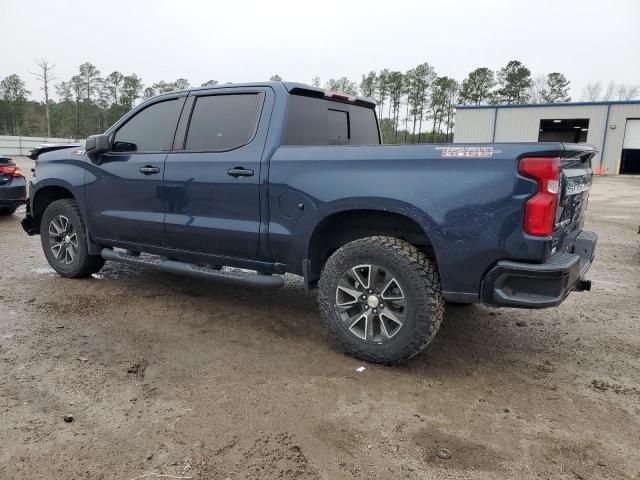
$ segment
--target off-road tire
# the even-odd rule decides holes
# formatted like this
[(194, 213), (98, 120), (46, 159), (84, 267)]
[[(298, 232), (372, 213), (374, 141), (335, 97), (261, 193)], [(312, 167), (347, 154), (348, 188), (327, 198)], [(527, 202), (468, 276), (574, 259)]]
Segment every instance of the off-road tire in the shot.
[[(374, 236), (353, 241), (341, 247), (328, 259), (321, 273), (318, 298), (321, 315), (330, 333), (347, 352), (357, 358), (374, 363), (392, 364), (406, 361), (424, 350), (434, 338), (443, 321), (445, 304), (439, 274), (432, 262), (414, 246), (400, 239), (386, 236)], [(338, 314), (336, 295), (338, 283), (347, 270), (364, 263), (376, 264), (390, 271), (401, 282), (407, 301), (407, 313), (404, 323), (396, 335), (384, 342), (379, 344), (368, 342), (351, 333), (345, 323)]]
[[(105, 261), (101, 256), (91, 255), (88, 252), (85, 223), (84, 225), (79, 208), (74, 200), (70, 199), (60, 199), (49, 204), (42, 215), (40, 233), (43, 250), (46, 258), (52, 268), (63, 277), (72, 278), (81, 278), (88, 277), (97, 272), (103, 267)], [(73, 226), (73, 229), (77, 237), (78, 248), (74, 258), (70, 263), (66, 264), (56, 258), (56, 256), (51, 249), (52, 244), (49, 235), (49, 227), (52, 220), (59, 215), (64, 215)]]
[(0, 207), (0, 216), (8, 216), (14, 214), (17, 209), (17, 207)]

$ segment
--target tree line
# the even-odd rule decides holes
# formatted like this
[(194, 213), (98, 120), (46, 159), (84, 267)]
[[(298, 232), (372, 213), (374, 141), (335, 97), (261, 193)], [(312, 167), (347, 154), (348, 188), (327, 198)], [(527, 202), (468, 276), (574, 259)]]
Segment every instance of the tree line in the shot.
[[(323, 83), (317, 75), (311, 81), (311, 85), (352, 95), (360, 95), (375, 98), (384, 143), (435, 143), (451, 141), (455, 124), (455, 106), (459, 104), (550, 103), (571, 101), (569, 94), (570, 81), (561, 73), (555, 72), (533, 78), (530, 70), (519, 60), (511, 60), (503, 67), (495, 71), (487, 67), (475, 68), (460, 82), (446, 75), (438, 75), (434, 67), (426, 62), (404, 72), (386, 69), (364, 73), (358, 83), (344, 76), (330, 79)], [(147, 86), (136, 73), (126, 74), (116, 71), (103, 76), (100, 70), (93, 64), (86, 62), (79, 66), (77, 73), (68, 79), (60, 80), (55, 75), (55, 65), (46, 59), (35, 60), (35, 72), (29, 72), (38, 79), (44, 97), (42, 101), (34, 101), (22, 78), (14, 73), (0, 80), (0, 135), (42, 136), (64, 138), (81, 138), (104, 131), (138, 102), (161, 93), (190, 88), (191, 84), (185, 77), (171, 81), (160, 81)], [(639, 96), (638, 87), (612, 83), (604, 89), (601, 82), (589, 83), (583, 93), (583, 100), (615, 99), (627, 100)], [(216, 86), (219, 82), (211, 78), (201, 86)], [(278, 74), (269, 77), (273, 81), (283, 80)]]

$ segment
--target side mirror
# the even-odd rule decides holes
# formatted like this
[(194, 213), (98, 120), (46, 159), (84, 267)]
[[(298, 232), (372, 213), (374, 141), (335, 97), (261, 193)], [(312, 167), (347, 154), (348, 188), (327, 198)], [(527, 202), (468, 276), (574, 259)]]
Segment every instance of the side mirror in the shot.
[(89, 136), (86, 140), (85, 147), (85, 151), (88, 156), (92, 159), (96, 159), (101, 155), (109, 151), (110, 147), (109, 136), (104, 134), (96, 135)]

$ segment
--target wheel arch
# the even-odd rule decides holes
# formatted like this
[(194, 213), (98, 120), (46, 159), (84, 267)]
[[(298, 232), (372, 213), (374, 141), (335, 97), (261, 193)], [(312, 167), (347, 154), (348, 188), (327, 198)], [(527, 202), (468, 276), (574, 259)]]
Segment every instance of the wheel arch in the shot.
[(48, 205), (55, 201), (63, 199), (72, 199), (77, 202), (77, 200), (70, 189), (59, 185), (47, 185), (37, 190), (34, 195), (31, 201), (31, 213), (33, 220), (34, 233), (40, 234), (40, 224), (42, 216)]
[(361, 208), (356, 208), (335, 212), (321, 220), (314, 228), (309, 238), (307, 249), (308, 264), (305, 272), (305, 276), (308, 284), (313, 284), (319, 279), (321, 271), (327, 259), (338, 249), (345, 244), (358, 239), (376, 235), (396, 237), (406, 241), (415, 246), (430, 259), (437, 262), (436, 253), (430, 236), (418, 222), (409, 215), (393, 211)]

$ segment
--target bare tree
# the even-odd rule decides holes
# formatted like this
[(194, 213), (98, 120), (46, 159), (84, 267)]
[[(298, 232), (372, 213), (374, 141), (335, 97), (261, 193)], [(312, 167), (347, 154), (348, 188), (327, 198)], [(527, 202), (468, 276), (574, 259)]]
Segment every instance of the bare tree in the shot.
[(50, 83), (57, 78), (53, 74), (53, 69), (55, 68), (55, 64), (51, 64), (45, 57), (38, 60), (34, 60), (40, 69), (39, 73), (29, 72), (41, 81), (42, 85), (41, 89), (44, 93), (45, 105), (45, 121), (47, 132), (47, 137), (51, 137), (50, 107), (50, 99), (49, 95), (50, 87)]
[(583, 100), (592, 101), (602, 100), (603, 101), (609, 101), (613, 100), (626, 101), (635, 99), (640, 96), (640, 86), (636, 85), (630, 85), (622, 83), (618, 83), (614, 81), (610, 81), (603, 92), (601, 82), (594, 82), (587, 84), (583, 92)]
[(634, 99), (638, 97), (639, 91), (639, 86), (635, 85), (629, 85), (622, 83), (618, 83), (611, 81), (607, 88), (605, 100), (611, 100), (616, 99), (620, 101), (625, 101)]
[(533, 79), (531, 87), (529, 89), (529, 102), (537, 104), (545, 102), (544, 97), (545, 90), (547, 82), (547, 78), (544, 74), (540, 74)]
[(616, 93), (618, 100), (625, 101), (636, 99), (640, 93), (640, 87), (637, 85), (630, 85), (620, 84), (617, 88)]
[(615, 92), (616, 88), (616, 85), (614, 81), (610, 81), (607, 87), (602, 95), (602, 100), (607, 101), (612, 100), (614, 97)]
[(582, 99), (585, 101), (595, 101), (599, 100), (602, 89), (602, 85), (599, 81), (597, 82), (591, 82), (586, 85), (583, 90)]

